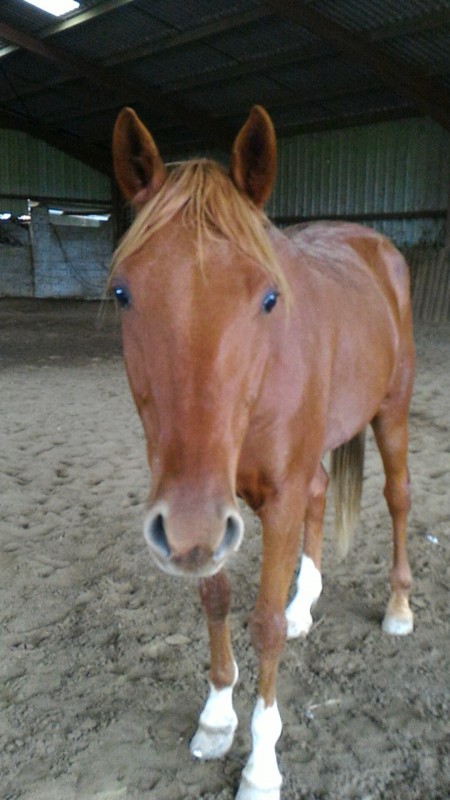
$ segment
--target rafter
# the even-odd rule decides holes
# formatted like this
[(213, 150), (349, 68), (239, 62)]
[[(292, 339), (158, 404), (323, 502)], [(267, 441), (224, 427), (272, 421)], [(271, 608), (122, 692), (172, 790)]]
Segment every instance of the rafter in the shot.
[[(184, 45), (202, 41), (211, 37), (273, 15), (265, 8), (254, 8), (242, 13), (231, 13), (220, 19), (168, 35), (158, 40), (130, 50), (123, 51), (102, 62), (103, 69), (112, 67)], [(102, 4), (62, 22), (55, 23), (39, 34), (40, 39), (60, 32), (73, 25), (89, 21), (92, 17), (128, 3), (132, 0), (105, 0)], [(148, 104), (149, 100), (148, 93), (143, 98), (141, 85), (133, 84), (134, 92), (131, 96), (129, 83), (123, 91), (119, 91), (114, 79), (114, 95), (101, 106), (105, 109), (113, 108), (117, 105), (139, 100)], [(21, 98), (33, 97), (52, 88), (58, 88), (74, 77), (67, 71), (41, 88), (21, 92)], [(54, 121), (69, 120), (89, 115), (93, 110), (88, 104), (85, 109), (46, 120), (46, 124), (50, 126)], [(0, 50), (0, 56), (18, 49), (18, 45), (11, 45)], [(165, 87), (161, 91), (162, 97), (175, 92), (179, 89), (167, 91)], [(9, 100), (13, 103), (17, 98), (13, 93)], [(246, 72), (246, 65), (241, 63), (239, 68)], [(202, 136), (207, 132), (208, 128), (201, 127)], [(175, 121), (180, 125), (180, 117)], [(9, 102), (6, 98), (5, 103)]]
[[(66, 19), (60, 20), (50, 25), (39, 31), (39, 38), (43, 39), (85, 23), (89, 21), (130, 3), (133, 0), (103, 0), (103, 2), (99, 3), (92, 8), (78, 13)], [(0, 59), (18, 49), (18, 45), (9, 45), (0, 49)]]
[(355, 59), (369, 70), (377, 75), (399, 95), (415, 103), (422, 112), (428, 114), (448, 130), (450, 130), (450, 94), (428, 78), (422, 71), (389, 53), (361, 32), (357, 34), (317, 11), (309, 5), (291, 0), (265, 0), (264, 5), (281, 16), (307, 29), (333, 43), (343, 54)]
[[(291, 47), (283, 51), (251, 58), (247, 61), (240, 61), (228, 66), (222, 66), (214, 70), (209, 69), (191, 76), (181, 78), (164, 85), (162, 90), (165, 95), (235, 78), (260, 72), (266, 72), (271, 69), (286, 65), (306, 63), (312, 61), (318, 61), (327, 56), (322, 50), (318, 51), (317, 44), (301, 50), (297, 47)], [(403, 22), (398, 22), (376, 28), (367, 33), (368, 38), (375, 42), (401, 37), (436, 29), (446, 24), (450, 24), (450, 8), (440, 12), (428, 12)], [(427, 74), (428, 78), (448, 73), (448, 63), (438, 66), (434, 66)], [(324, 42), (324, 48), (332, 46), (332, 41)]]
[[(324, 59), (324, 50), (319, 54), (316, 47), (302, 51), (301, 59), (298, 53), (298, 49), (291, 48), (281, 53), (255, 58), (248, 62), (240, 62), (231, 67), (208, 71), (208, 73), (190, 77), (164, 85), (161, 89), (162, 95), (172, 95), (190, 89), (214, 83), (218, 83), (251, 74), (263, 72), (299, 61), (306, 64)], [(100, 108), (92, 101), (73, 113), (65, 113), (62, 118), (66, 120), (85, 117)], [(105, 98), (101, 108), (105, 110), (115, 106)], [(57, 119), (61, 119), (61, 114), (57, 117), (45, 119), (48, 125)], [(53, 86), (57, 88), (58, 84), (54, 82)], [(25, 92), (21, 96), (26, 97)], [(247, 104), (244, 110), (248, 110)], [(226, 111), (223, 116), (227, 116)]]
[(226, 126), (217, 124), (210, 116), (198, 109), (193, 109), (175, 100), (170, 100), (163, 96), (161, 92), (138, 81), (127, 79), (117, 74), (117, 70), (107, 69), (89, 60), (74, 55), (52, 44), (29, 35), (5, 23), (0, 22), (0, 37), (40, 57), (55, 63), (60, 70), (73, 77), (86, 79), (89, 83), (99, 85), (107, 92), (114, 93), (119, 92), (121, 96), (127, 95), (135, 101), (139, 100), (147, 106), (153, 107), (157, 112), (168, 115), (176, 119), (177, 123), (211, 139), (217, 146), (227, 148), (232, 140), (232, 132), (227, 131)]

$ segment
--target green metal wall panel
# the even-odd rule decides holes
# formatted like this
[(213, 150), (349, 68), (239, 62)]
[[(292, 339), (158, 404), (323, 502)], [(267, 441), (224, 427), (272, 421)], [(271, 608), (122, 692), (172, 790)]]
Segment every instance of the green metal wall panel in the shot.
[(111, 201), (111, 182), (108, 177), (73, 158), (39, 140), (19, 131), (0, 129), (0, 193), (2, 197), (9, 195), (13, 197), (21, 196), (25, 198), (44, 197), (78, 200), (83, 201), (87, 200), (100, 201), (107, 203)]
[[(383, 123), (346, 129), (299, 135), (279, 141), (277, 179), (273, 195), (267, 210), (270, 216), (277, 218), (294, 217), (360, 216), (367, 219), (371, 215), (405, 214), (405, 220), (374, 220), (372, 224), (395, 238), (400, 237), (406, 245), (442, 237), (445, 223), (444, 212), (447, 207), (450, 170), (450, 134), (429, 119), (422, 118)], [(423, 218), (407, 219), (411, 213), (426, 212)], [(438, 216), (433, 221), (428, 217), (434, 213)]]

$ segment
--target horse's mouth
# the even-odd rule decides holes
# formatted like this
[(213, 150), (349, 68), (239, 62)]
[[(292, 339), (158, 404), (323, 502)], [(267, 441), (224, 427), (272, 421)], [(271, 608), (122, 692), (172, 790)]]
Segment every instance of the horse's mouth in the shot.
[(199, 564), (182, 559), (173, 558), (167, 559), (159, 557), (159, 555), (149, 548), (152, 559), (158, 568), (164, 573), (171, 576), (176, 577), (199, 579), (211, 577), (219, 572), (229, 560), (229, 557), (216, 558), (212, 557), (206, 562)]

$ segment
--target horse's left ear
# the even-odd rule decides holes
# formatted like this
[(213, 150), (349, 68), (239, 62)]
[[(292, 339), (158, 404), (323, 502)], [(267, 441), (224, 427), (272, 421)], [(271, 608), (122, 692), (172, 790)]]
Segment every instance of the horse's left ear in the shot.
[(248, 118), (235, 140), (232, 150), (230, 172), (232, 180), (239, 189), (247, 194), (257, 207), (261, 207), (265, 204), (271, 193), (276, 171), (276, 137), (272, 122), (267, 112), (260, 106), (256, 105), (252, 109)]
[(146, 203), (162, 186), (167, 176), (167, 172), (153, 138), (145, 126), (131, 108), (125, 108), (119, 113), (114, 127), (112, 147), (115, 178), (126, 199), (130, 201), (138, 209)]

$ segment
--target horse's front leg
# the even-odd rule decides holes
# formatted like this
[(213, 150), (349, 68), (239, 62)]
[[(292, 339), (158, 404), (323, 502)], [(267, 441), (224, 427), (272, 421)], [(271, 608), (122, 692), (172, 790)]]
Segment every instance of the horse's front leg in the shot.
[(215, 576), (201, 580), (200, 585), (200, 595), (207, 619), (210, 644), (211, 661), (209, 677), (210, 688), (209, 695), (200, 717), (197, 731), (190, 744), (191, 753), (198, 759), (212, 759), (219, 758), (227, 753), (231, 746), (237, 725), (237, 718), (233, 708), (232, 699), (233, 689), (238, 677), (238, 668), (233, 658), (228, 619), (230, 603), (230, 585), (227, 573), (223, 570)]
[(305, 525), (303, 543), (303, 552), (296, 584), (296, 593), (286, 610), (288, 639), (307, 635), (312, 625), (313, 621), (311, 612), (319, 598), (322, 590), (321, 565), (321, 559), (323, 535), (323, 527), (328, 479), (328, 475), (321, 464), (310, 486), (307, 506), (305, 516)]
[[(244, 769), (236, 800), (279, 800), (282, 778), (278, 767), (275, 745), (281, 733), (282, 725), (276, 699), (276, 679), (279, 661), (286, 637), (287, 622), (285, 612), (285, 605), (289, 587), (297, 558), (305, 504), (295, 497), (296, 516), (282, 514), (273, 525), (277, 515), (270, 514), (271, 519), (263, 519), (263, 552), (260, 585), (251, 625), (252, 641), (259, 659), (258, 697), (251, 721), (252, 751)], [(293, 506), (286, 500), (288, 508)]]

